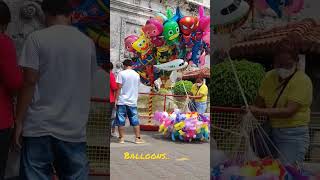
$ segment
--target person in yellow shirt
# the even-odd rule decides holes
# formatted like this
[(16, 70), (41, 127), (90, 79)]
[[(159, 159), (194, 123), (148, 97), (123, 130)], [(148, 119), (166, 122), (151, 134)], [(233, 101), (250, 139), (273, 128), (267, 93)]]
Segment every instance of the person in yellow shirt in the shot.
[(196, 111), (201, 114), (205, 113), (207, 108), (207, 102), (208, 88), (204, 82), (202, 78), (201, 79), (200, 77), (196, 79), (196, 83), (194, 84), (193, 85), (191, 89), (191, 94), (193, 94), (189, 97), (194, 101), (193, 104)]
[(274, 69), (268, 72), (267, 73), (260, 87), (256, 101), (255, 106), (251, 106), (250, 109), (253, 114), (268, 116), (269, 118), (270, 129), (269, 136), (276, 148), (273, 155), (280, 159), (283, 163), (296, 166), (303, 163), (309, 144), (309, 124), (311, 111), (310, 108), (312, 103), (313, 91), (312, 83), (309, 77), (302, 71), (298, 70), (298, 55), (295, 51), (281, 44), (277, 46), (278, 51), (274, 58)]

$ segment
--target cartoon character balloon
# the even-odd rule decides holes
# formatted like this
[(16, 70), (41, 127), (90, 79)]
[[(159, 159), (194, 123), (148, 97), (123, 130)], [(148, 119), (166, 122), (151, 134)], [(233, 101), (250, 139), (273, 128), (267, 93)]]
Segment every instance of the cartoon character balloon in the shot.
[(179, 22), (180, 29), (182, 33), (182, 44), (188, 48), (192, 48), (193, 44), (192, 37), (191, 37), (193, 33), (197, 30), (199, 25), (199, 21), (197, 17), (188, 16), (184, 16)]
[(133, 49), (134, 49), (142, 55), (144, 56), (145, 55), (151, 51), (151, 47), (149, 39), (147, 38), (143, 32), (142, 32), (140, 36), (132, 45)]
[(205, 32), (210, 31), (210, 18), (209, 16), (205, 16), (204, 8), (203, 6), (199, 6), (199, 27), (202, 32)]
[(125, 41), (125, 47), (128, 52), (133, 52), (133, 53), (137, 51), (133, 48), (133, 43), (139, 39), (139, 37), (135, 35), (130, 35), (126, 37), (124, 41)]
[(163, 33), (163, 26), (162, 22), (159, 19), (153, 18), (147, 21), (145, 26), (142, 29), (145, 34), (149, 39), (150, 37), (151, 42), (155, 47), (159, 47), (163, 45), (164, 45), (165, 42), (163, 38), (159, 36)]
[(169, 8), (167, 11), (168, 20), (164, 23), (164, 30), (163, 35), (165, 39), (167, 44), (169, 45), (173, 45), (178, 43), (179, 41), (180, 29), (178, 23), (172, 19), (173, 17), (172, 12)]
[[(299, 12), (300, 12), (303, 7), (304, 3), (304, 0), (265, 0), (268, 5), (278, 16), (280, 19), (283, 15), (283, 11), (282, 11), (283, 9), (285, 13), (289, 15), (295, 14)], [(259, 3), (262, 4), (262, 2)]]
[(197, 30), (199, 25), (199, 21), (197, 17), (187, 16), (186, 16), (179, 20), (180, 29), (183, 35), (189, 35)]

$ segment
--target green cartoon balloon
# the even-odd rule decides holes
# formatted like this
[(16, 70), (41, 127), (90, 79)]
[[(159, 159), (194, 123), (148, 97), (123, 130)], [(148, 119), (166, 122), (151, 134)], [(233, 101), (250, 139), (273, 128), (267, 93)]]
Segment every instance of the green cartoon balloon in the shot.
[(168, 45), (173, 45), (177, 43), (178, 43), (179, 39), (180, 31), (178, 23), (173, 19), (173, 14), (171, 10), (169, 8), (167, 11), (167, 16), (168, 20), (164, 23), (164, 28), (163, 35)]

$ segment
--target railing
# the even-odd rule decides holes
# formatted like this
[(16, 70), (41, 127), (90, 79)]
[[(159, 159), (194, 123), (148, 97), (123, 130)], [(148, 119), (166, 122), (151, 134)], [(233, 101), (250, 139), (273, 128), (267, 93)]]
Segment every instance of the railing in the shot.
[[(185, 95), (162, 94), (159, 93), (139, 93), (138, 105), (139, 115), (140, 119), (142, 120), (142, 124), (152, 124), (152, 122), (153, 114), (157, 111), (162, 111), (171, 112), (175, 109), (177, 108), (182, 110), (186, 110), (188, 106), (188, 101), (189, 103), (188, 97)], [(210, 107), (210, 105), (209, 96), (208, 99), (208, 106), (206, 107)], [(210, 108), (207, 108), (208, 113), (210, 110)]]
[[(239, 126), (241, 119), (242, 113), (240, 108), (218, 107), (211, 107), (211, 137), (215, 140), (217, 148), (223, 151), (227, 152), (232, 153), (234, 145), (238, 143), (239, 139), (235, 133), (239, 132)], [(306, 155), (305, 160), (307, 162), (313, 162), (320, 163), (320, 114), (315, 113), (311, 115), (311, 120), (309, 128), (310, 132), (310, 144), (308, 152)], [(267, 118), (262, 116), (257, 119), (261, 122)], [(240, 151), (244, 149), (244, 145), (240, 145)]]
[(109, 100), (101, 98), (91, 98), (91, 104), (88, 123), (87, 128), (87, 154), (90, 164), (90, 176), (109, 176), (110, 160), (110, 142), (111, 122), (110, 118), (111, 118), (112, 107), (110, 105)]

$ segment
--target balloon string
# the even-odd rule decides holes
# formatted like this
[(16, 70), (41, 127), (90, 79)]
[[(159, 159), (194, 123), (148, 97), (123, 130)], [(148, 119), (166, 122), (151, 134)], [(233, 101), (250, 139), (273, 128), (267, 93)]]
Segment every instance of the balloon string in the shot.
[(246, 96), (245, 97), (244, 91), (242, 87), (239, 79), (238, 74), (235, 67), (234, 66), (233, 60), (232, 60), (230, 56), (229, 51), (227, 51), (227, 56), (231, 64), (232, 69), (236, 80), (238, 86), (240, 90), (240, 92), (244, 101), (246, 108), (250, 108), (249, 107)]

